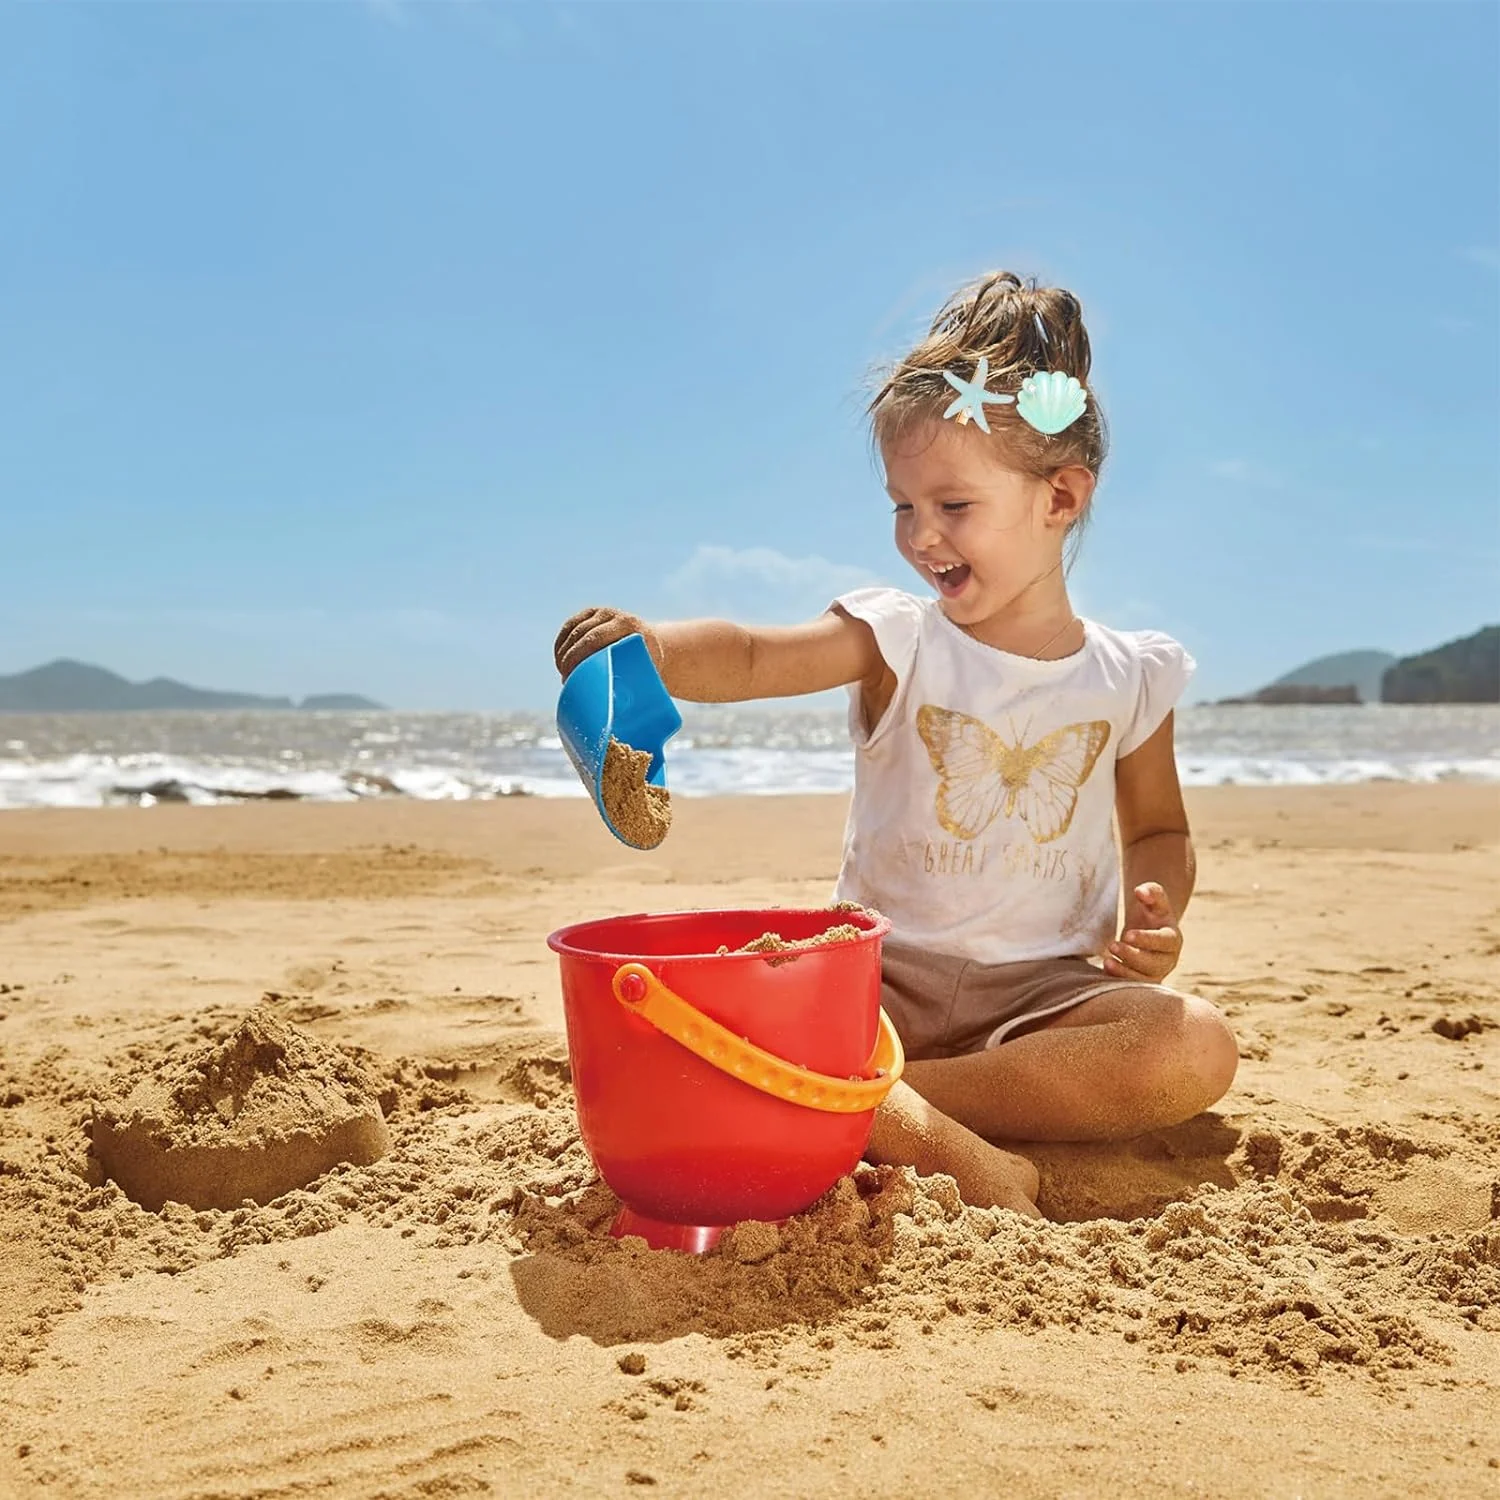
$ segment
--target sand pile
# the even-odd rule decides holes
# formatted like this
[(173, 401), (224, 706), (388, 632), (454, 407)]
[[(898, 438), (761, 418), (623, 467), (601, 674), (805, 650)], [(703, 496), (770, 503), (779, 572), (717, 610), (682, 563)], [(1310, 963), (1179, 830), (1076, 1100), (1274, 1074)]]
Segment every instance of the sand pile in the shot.
[(951, 1178), (916, 1178), (907, 1170), (861, 1167), (809, 1211), (781, 1225), (742, 1224), (703, 1258), (648, 1251), (641, 1241), (613, 1242), (602, 1236), (616, 1205), (606, 1189), (593, 1188), (565, 1205), (530, 1198), (518, 1207), (516, 1231), (532, 1254), (511, 1267), (522, 1302), (549, 1332), (580, 1331), (604, 1342), (655, 1341), (697, 1329), (716, 1337), (750, 1336), (750, 1347), (765, 1353), (803, 1324), (822, 1329), (818, 1344), (890, 1348), (899, 1326), (1043, 1329), (1060, 1326), (1118, 1337), (1176, 1359), (1183, 1370), (1210, 1363), (1232, 1374), (1277, 1372), (1300, 1382), (1335, 1369), (1362, 1368), (1371, 1373), (1447, 1363), (1450, 1345), (1414, 1313), (1442, 1308), (1454, 1338), (1468, 1326), (1500, 1327), (1500, 1225), (1453, 1236), (1404, 1237), (1379, 1224), (1319, 1224), (1288, 1185), (1265, 1181), (1226, 1191), (1210, 1187), (1152, 1219), (1060, 1225), (963, 1205)]
[[(391, 1149), (377, 1161), (333, 1163), (313, 1186), (297, 1186), (263, 1202), (236, 1200), (233, 1208), (194, 1209), (176, 1195), (150, 1208), (126, 1193), (117, 1180), (100, 1180), (101, 1166), (91, 1142), (100, 1107), (96, 1101), (77, 1122), (76, 1133), (51, 1142), (41, 1157), (0, 1136), (0, 1369), (25, 1369), (58, 1317), (77, 1307), (87, 1286), (155, 1274), (173, 1275), (265, 1245), (317, 1236), (360, 1218), (382, 1227), (429, 1226), (437, 1246), (452, 1242), (441, 1227), (451, 1218), (465, 1243), (498, 1237), (509, 1218), (501, 1211), (524, 1190), (576, 1193), (594, 1174), (577, 1135), (565, 1076), (560, 1089), (539, 1089), (537, 1079), (557, 1071), (550, 1054), (522, 1055), (510, 1065), (516, 1094), (544, 1098), (555, 1106), (545, 1113), (522, 1107), (504, 1129), (502, 1146), (487, 1133), (452, 1123), (475, 1108), (473, 1096), (431, 1077), (428, 1069), (411, 1058), (380, 1059), (360, 1048), (331, 1049), (273, 1016), (256, 1013), (252, 1032), (295, 1036), (292, 1056), (337, 1053), (335, 1067), (355, 1089), (374, 1094), (384, 1112)], [(147, 1079), (189, 1079), (207, 1057), (225, 1053), (249, 1025), (208, 1019), (215, 1041), (130, 1048), (151, 1062), (128, 1093)]]
[(122, 1084), (95, 1108), (91, 1131), (92, 1149), (103, 1172), (144, 1208), (156, 1210), (169, 1200), (197, 1209), (237, 1207), (248, 1199), (260, 1205), (305, 1185), (340, 1163), (368, 1164), (383, 1156), (391, 1144), (379, 1102), (371, 1093), (371, 1078), (349, 1056), (270, 1013), (258, 1011), (245, 1019), (227, 1039), (207, 1045), (184, 1059), (169, 1057)]
[[(475, 1101), (452, 1089), (427, 1109), (413, 1086), (391, 1123), (392, 1149), (377, 1162), (334, 1166), (315, 1186), (231, 1210), (193, 1210), (176, 1201), (151, 1214), (111, 1182), (92, 1187), (60, 1157), (0, 1171), (0, 1218), (35, 1262), (30, 1305), (3, 1309), (19, 1355), (88, 1283), (145, 1272), (176, 1272), (269, 1243), (325, 1233), (355, 1219), (439, 1250), (484, 1243), (499, 1253), (524, 1310), (555, 1339), (581, 1333), (600, 1343), (656, 1342), (697, 1331), (774, 1365), (784, 1347), (888, 1349), (904, 1331), (1068, 1328), (1121, 1339), (1179, 1364), (1310, 1382), (1340, 1370), (1371, 1374), (1447, 1364), (1453, 1345), (1472, 1330), (1500, 1331), (1500, 1222), (1467, 1231), (1403, 1235), (1382, 1219), (1322, 1223), (1308, 1206), (1321, 1204), (1327, 1183), (1313, 1167), (1335, 1153), (1394, 1169), (1386, 1142), (1349, 1143), (1332, 1134), (1272, 1162), (1262, 1141), (1247, 1141), (1236, 1187), (1205, 1187), (1151, 1217), (1052, 1223), (964, 1206), (951, 1179), (865, 1165), (785, 1225), (742, 1223), (704, 1257), (649, 1251), (641, 1241), (607, 1236), (619, 1202), (597, 1178), (579, 1139), (570, 1094), (475, 1113)], [(245, 1048), (243, 1026), (213, 1056)]]
[(664, 840), (672, 822), (670, 794), (663, 788), (648, 784), (647, 779), (652, 756), (612, 738), (607, 749), (601, 780), (601, 796), (610, 821), (627, 842), (640, 849), (654, 848)]
[[(524, 1310), (555, 1339), (581, 1334), (609, 1346), (703, 1334), (743, 1356), (774, 1365), (797, 1348), (886, 1349), (912, 1334), (1065, 1328), (1118, 1339), (1175, 1365), (1310, 1384), (1344, 1370), (1383, 1380), (1399, 1369), (1443, 1369), (1466, 1333), (1500, 1330), (1500, 1222), (1444, 1231), (1440, 1197), (1424, 1234), (1400, 1231), (1382, 1209), (1407, 1213), (1449, 1175), (1466, 1182), (1476, 1164), (1465, 1149), (1368, 1126), (1285, 1132), (1202, 1127), (1199, 1133), (1236, 1138), (1226, 1187), (1204, 1185), (1124, 1216), (1100, 1217), (1087, 1181), (1044, 1163), (1044, 1191), (1061, 1217), (1088, 1206), (1084, 1222), (1041, 1222), (964, 1206), (951, 1179), (865, 1165), (785, 1225), (742, 1223), (704, 1257), (648, 1251), (642, 1242), (608, 1237), (619, 1202), (598, 1179), (578, 1136), (566, 1068), (546, 1051), (513, 1055), (502, 1093), (516, 1102), (483, 1108), (461, 1089), (437, 1085), (421, 1065), (326, 1047), (276, 1015), (259, 1012), (209, 1044), (147, 1056), (124, 1101), (97, 1109), (93, 1124), (135, 1141), (149, 1117), (182, 1149), (207, 1149), (273, 1115), (285, 1125), (307, 1099), (295, 1085), (315, 1077), (351, 1110), (385, 1103), (391, 1149), (376, 1161), (321, 1164), (274, 1200), (195, 1210), (176, 1201), (151, 1214), (141, 1204), (178, 1193), (139, 1190), (126, 1173), (114, 1172), (139, 1202), (111, 1182), (92, 1187), (59, 1156), (0, 1178), (0, 1219), (50, 1225), (48, 1240), (28, 1253), (49, 1263), (31, 1278), (36, 1304), (10, 1312), (24, 1343), (93, 1281), (145, 1271), (174, 1272), (278, 1241), (323, 1234), (355, 1219), (439, 1250), (484, 1244), (497, 1252)], [(542, 1067), (550, 1086), (539, 1091), (527, 1080)], [(1128, 1164), (1115, 1153), (1110, 1177)]]

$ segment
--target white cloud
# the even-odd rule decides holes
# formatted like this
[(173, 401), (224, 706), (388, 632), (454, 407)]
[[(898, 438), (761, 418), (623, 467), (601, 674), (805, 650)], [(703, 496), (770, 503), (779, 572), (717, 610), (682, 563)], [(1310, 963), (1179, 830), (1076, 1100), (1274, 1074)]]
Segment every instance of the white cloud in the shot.
[(1493, 270), (1500, 270), (1500, 248), (1493, 246), (1465, 246), (1456, 251), (1460, 258)]
[(670, 606), (686, 614), (723, 616), (749, 623), (792, 623), (818, 615), (841, 593), (881, 581), (862, 567), (832, 562), (817, 556), (794, 558), (767, 547), (740, 549), (705, 544), (663, 581)]

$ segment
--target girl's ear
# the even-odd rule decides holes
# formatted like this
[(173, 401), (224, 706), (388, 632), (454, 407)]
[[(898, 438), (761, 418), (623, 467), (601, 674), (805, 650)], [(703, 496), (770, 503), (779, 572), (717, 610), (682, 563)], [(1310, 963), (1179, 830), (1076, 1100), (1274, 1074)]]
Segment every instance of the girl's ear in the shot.
[(1080, 519), (1090, 503), (1097, 481), (1093, 472), (1082, 465), (1067, 465), (1054, 472), (1049, 480), (1051, 491), (1046, 519), (1051, 524), (1070, 526)]

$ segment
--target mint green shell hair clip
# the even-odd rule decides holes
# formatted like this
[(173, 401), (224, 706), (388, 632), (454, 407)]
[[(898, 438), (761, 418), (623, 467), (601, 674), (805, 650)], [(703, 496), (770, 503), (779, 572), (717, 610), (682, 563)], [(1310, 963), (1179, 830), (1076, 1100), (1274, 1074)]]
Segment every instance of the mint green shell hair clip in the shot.
[(1079, 381), (1073, 376), (1060, 371), (1050, 371), (1030, 375), (1021, 385), (1016, 403), (1018, 414), (1036, 430), (1046, 435), (1054, 435), (1062, 431), (1083, 415), (1087, 405), (1087, 395)]
[(942, 372), (946, 382), (959, 393), (943, 413), (943, 419), (956, 418), (962, 425), (972, 419), (985, 434), (991, 432), (983, 409), (985, 404), (1015, 404), (1019, 415), (1037, 431), (1050, 436), (1062, 431), (1083, 415), (1087, 405), (1087, 395), (1077, 378), (1060, 371), (1040, 372), (1027, 377), (1015, 395), (990, 391), (985, 388), (989, 373), (987, 356), (979, 359), (972, 381), (964, 381), (948, 369)]

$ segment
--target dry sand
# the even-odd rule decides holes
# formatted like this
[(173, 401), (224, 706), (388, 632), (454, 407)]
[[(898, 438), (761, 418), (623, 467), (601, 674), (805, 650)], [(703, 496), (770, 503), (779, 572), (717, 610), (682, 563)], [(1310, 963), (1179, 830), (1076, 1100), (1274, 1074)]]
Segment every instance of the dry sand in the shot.
[[(948, 1180), (865, 1168), (785, 1228), (747, 1224), (699, 1260), (603, 1238), (614, 1205), (576, 1140), (549, 929), (631, 909), (824, 903), (835, 872), (843, 807), (837, 798), (680, 803), (671, 844), (652, 857), (623, 851), (583, 802), (132, 810), (0, 814), (0, 1494), (119, 1497), (528, 1494), (981, 1495), (1495, 1495), (1500, 1484), (1500, 802), (1493, 788), (1378, 786), (1292, 792), (1225, 789), (1191, 796), (1201, 867), (1180, 982), (1218, 1001), (1239, 1028), (1244, 1061), (1234, 1090), (1212, 1114), (1120, 1147), (1049, 1147), (1038, 1153), (1049, 1224), (963, 1207)], [(268, 1046), (310, 1061), (278, 1078), (319, 1119), (379, 1101), (390, 1150), (261, 1204), (148, 1212), (102, 1177), (89, 1152), (90, 1121), (145, 1082), (176, 1103), (165, 1135), (276, 1137)], [(243, 1077), (244, 1034), (249, 1018), (260, 1062)], [(313, 1072), (333, 1093), (289, 1088)]]

